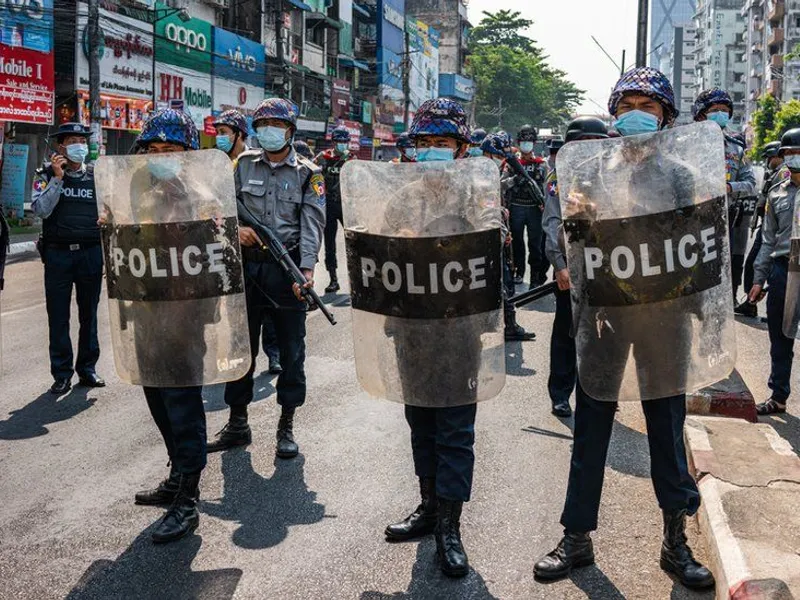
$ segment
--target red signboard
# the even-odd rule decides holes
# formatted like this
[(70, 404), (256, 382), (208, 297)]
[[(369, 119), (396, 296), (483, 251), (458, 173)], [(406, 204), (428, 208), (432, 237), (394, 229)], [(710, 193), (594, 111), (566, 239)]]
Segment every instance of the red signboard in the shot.
[[(140, 131), (144, 121), (152, 110), (152, 102), (147, 100), (135, 99), (107, 94), (101, 94), (101, 124), (103, 128), (110, 129)], [(90, 121), (89, 100), (89, 92), (85, 90), (78, 90), (78, 98), (79, 118), (82, 123), (88, 126)]]
[(53, 54), (0, 44), (0, 120), (45, 124), (52, 124), (54, 116), (54, 71)]
[(334, 79), (332, 89), (331, 99), (332, 107), (332, 114), (333, 118), (340, 118), (344, 119), (348, 117), (351, 109), (350, 104), (350, 92), (351, 88), (349, 82), (345, 80)]

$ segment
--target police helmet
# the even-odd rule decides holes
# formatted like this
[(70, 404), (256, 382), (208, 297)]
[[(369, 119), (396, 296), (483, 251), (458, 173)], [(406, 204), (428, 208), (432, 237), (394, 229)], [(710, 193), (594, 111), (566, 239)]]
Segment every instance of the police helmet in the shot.
[(342, 126), (337, 126), (331, 133), (331, 138), (333, 142), (338, 143), (349, 143), (351, 138), (349, 130)]
[(661, 128), (671, 125), (680, 113), (676, 106), (673, 88), (667, 77), (657, 69), (650, 67), (635, 67), (624, 74), (616, 84), (609, 99), (608, 108), (611, 115), (616, 116), (620, 100), (626, 95), (639, 94), (650, 97), (661, 103), (664, 109), (664, 121)]
[(139, 147), (143, 147), (150, 143), (159, 142), (166, 142), (178, 144), (189, 150), (199, 150), (199, 138), (197, 129), (190, 116), (180, 110), (172, 109), (164, 109), (155, 112), (146, 120), (136, 141)]
[(580, 140), (587, 137), (608, 138), (608, 128), (605, 122), (599, 118), (591, 116), (582, 116), (574, 119), (568, 124), (565, 136), (565, 143)]
[(288, 100), (279, 98), (269, 98), (262, 101), (255, 110), (253, 116), (254, 128), (259, 121), (269, 119), (275, 119), (283, 121), (287, 123), (294, 128), (296, 128), (299, 111), (297, 106), (292, 102)]
[(421, 136), (435, 136), (450, 137), (466, 144), (470, 144), (470, 134), (465, 110), (461, 104), (448, 98), (439, 98), (426, 101), (419, 107), (409, 130), (409, 137), (413, 140)]
[(507, 153), (511, 151), (511, 140), (509, 135), (504, 131), (499, 131), (499, 132), (487, 135), (480, 147), (482, 152), (489, 154), (492, 156), (505, 157)]
[(564, 145), (565, 141), (561, 139), (549, 139), (546, 145), (551, 154), (557, 153)]
[(293, 145), (296, 152), (301, 156), (309, 160), (313, 160), (314, 156), (309, 146), (306, 142), (301, 140), (296, 140)]
[(244, 136), (248, 136), (248, 127), (246, 119), (242, 113), (234, 109), (223, 111), (214, 121), (212, 126), (217, 127), (223, 125), (230, 127), (236, 131), (241, 132)]
[(399, 135), (396, 140), (396, 147), (399, 149), (404, 149), (413, 147), (414, 145), (409, 136), (407, 132), (404, 132)]
[(538, 138), (538, 132), (534, 126), (527, 124), (521, 127), (518, 133), (517, 138), (517, 142), (536, 142)]
[(782, 135), (780, 144), (781, 144), (778, 154), (782, 156), (786, 150), (800, 150), (800, 128), (795, 128), (787, 131)]
[(471, 145), (478, 146), (483, 142), (487, 135), (487, 132), (482, 128), (478, 128), (473, 130), (470, 137), (470, 141)]
[(781, 141), (774, 141), (767, 144), (763, 147), (762, 154), (765, 159), (769, 159), (778, 156), (781, 145)]
[(692, 106), (692, 114), (695, 121), (701, 120), (711, 106), (716, 104), (720, 104), (724, 105), (728, 108), (729, 116), (733, 116), (734, 109), (732, 100), (728, 92), (718, 88), (713, 88), (702, 91), (698, 96)]

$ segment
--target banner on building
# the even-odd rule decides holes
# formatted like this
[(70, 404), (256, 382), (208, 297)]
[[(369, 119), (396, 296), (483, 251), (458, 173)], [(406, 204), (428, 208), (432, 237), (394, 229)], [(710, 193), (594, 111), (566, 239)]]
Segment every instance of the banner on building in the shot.
[(214, 28), (214, 37), (213, 73), (215, 77), (237, 81), (264, 88), (266, 81), (266, 58), (264, 46), (258, 43), (220, 28)]
[(210, 73), (204, 73), (173, 65), (156, 62), (156, 102), (168, 103), (174, 100), (182, 100), (184, 104), (183, 110), (190, 116), (199, 130), (204, 130), (205, 118), (212, 116), (213, 103), (212, 98), (212, 79)]
[[(185, 22), (181, 20), (176, 13), (159, 20), (155, 23), (156, 33), (156, 56), (160, 62), (207, 74), (211, 74), (213, 49), (212, 40), (212, 25), (208, 22), (200, 19), (192, 18)], [(158, 1), (155, 8), (169, 14), (170, 7)]]
[(351, 109), (350, 102), (350, 95), (351, 89), (350, 84), (347, 80), (334, 79), (332, 82), (332, 92), (331, 96), (332, 108), (332, 114), (333, 118), (349, 118)]
[(53, 0), (40, 0), (36, 2), (15, 2), (0, 0), (0, 120), (31, 123), (52, 124), (54, 115), (54, 72), (52, 48), (53, 28)]
[(407, 24), (407, 29), (409, 44), (409, 60), (410, 64), (409, 81), (410, 108), (414, 113), (422, 103), (429, 99), (439, 97), (439, 45), (440, 35), (437, 30), (420, 21), (408, 19)]
[(215, 77), (213, 81), (213, 106), (212, 115), (216, 116), (226, 110), (235, 109), (244, 114), (250, 127), (252, 127), (252, 115), (255, 109), (265, 96), (264, 88), (237, 81)]
[(12, 216), (22, 216), (24, 212), (24, 202), (27, 195), (27, 167), (29, 146), (17, 144), (5, 144), (3, 150), (2, 173), (0, 185), (0, 205), (6, 214)]

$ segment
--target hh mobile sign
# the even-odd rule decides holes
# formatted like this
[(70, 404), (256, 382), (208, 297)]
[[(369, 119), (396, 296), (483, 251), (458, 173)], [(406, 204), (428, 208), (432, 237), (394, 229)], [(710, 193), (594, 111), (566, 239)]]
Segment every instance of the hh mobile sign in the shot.
[(54, 115), (54, 73), (52, 49), (53, 14), (53, 0), (0, 0), (0, 121), (52, 124)]
[[(176, 14), (156, 21), (156, 55), (159, 62), (163, 62), (203, 73), (210, 73), (212, 63), (211, 59), (213, 51), (212, 25), (204, 20), (193, 18), (184, 23)], [(160, 11), (172, 10), (165, 4), (157, 1), (156, 9)]]

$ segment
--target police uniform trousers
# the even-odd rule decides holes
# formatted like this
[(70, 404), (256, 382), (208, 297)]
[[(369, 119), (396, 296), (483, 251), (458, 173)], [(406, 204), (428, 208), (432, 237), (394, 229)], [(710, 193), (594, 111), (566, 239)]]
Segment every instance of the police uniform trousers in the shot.
[(558, 290), (556, 294), (556, 309), (550, 343), (550, 374), (548, 380), (548, 390), (552, 403), (568, 402), (576, 384), (577, 376), (577, 362), (575, 341), (571, 334), (572, 324), (572, 304), (569, 290), (562, 291)]
[[(45, 295), (49, 326), (49, 347), (51, 372), (54, 379), (70, 379), (75, 371), (80, 377), (94, 374), (100, 351), (97, 328), (97, 309), (101, 293), (103, 262), (100, 242), (88, 244), (82, 244), (79, 249), (70, 250), (68, 245), (46, 244), (44, 264)], [(78, 354), (73, 366), (73, 352), (70, 334), (70, 312), (73, 286), (75, 289), (79, 323)]]
[(202, 386), (194, 387), (177, 387), (165, 388), (143, 387), (144, 393), (152, 416), (164, 440), (172, 467), (178, 472), (186, 475), (199, 473), (206, 465), (206, 420), (202, 395)]
[[(277, 403), (285, 408), (297, 407), (305, 403), (306, 391), (305, 358), (306, 304), (296, 299), (292, 290), (291, 281), (280, 265), (265, 254), (249, 249), (244, 249), (245, 287), (252, 361), (251, 367), (246, 375), (237, 381), (226, 383), (225, 402), (230, 406), (248, 405), (254, 398), (253, 382), (257, 356), (259, 352), (262, 327), (265, 316), (269, 315), (274, 326), (283, 372), (277, 377)], [(289, 252), (293, 260), (299, 264), (299, 251), (295, 249)]]
[(771, 370), (768, 385), (772, 393), (772, 399), (782, 404), (786, 403), (791, 391), (790, 380), (794, 353), (793, 351), (794, 339), (783, 335), (783, 322), (789, 262), (788, 256), (774, 258), (772, 270), (768, 279), (769, 291), (767, 295), (767, 315), (770, 344)]
[(271, 360), (279, 359), (280, 352), (277, 339), (277, 335), (275, 325), (271, 316), (266, 312), (264, 312), (264, 319), (262, 323), (262, 347), (264, 352), (268, 357)]
[(343, 224), (343, 213), (341, 200), (333, 200), (328, 197), (326, 205), (326, 221), (324, 231), (325, 257), (325, 263), (326, 269), (330, 274), (337, 270), (336, 239), (339, 222)]
[(754, 238), (753, 244), (747, 257), (744, 267), (744, 290), (748, 295), (754, 283), (754, 268), (757, 257), (763, 242), (762, 228), (759, 226)]
[(542, 218), (543, 212), (538, 206), (517, 204), (512, 202), (510, 206), (510, 223), (515, 270), (517, 275), (524, 276), (526, 259), (525, 233), (527, 229), (527, 242), (528, 258), (527, 262), (531, 269), (531, 277), (534, 282), (547, 271), (547, 262), (542, 249), (543, 230), (542, 225)]
[[(596, 530), (607, 455), (617, 403), (601, 401), (591, 398), (582, 388), (579, 381), (577, 386), (573, 449), (565, 505), (560, 521), (568, 532), (587, 532)], [(686, 414), (686, 399), (683, 395), (641, 402), (646, 421), (651, 467), (651, 477), (660, 508), (666, 510), (687, 509), (689, 515), (695, 514), (700, 506), (700, 495), (693, 477), (689, 474), (683, 435), (683, 430)]]
[(465, 502), (470, 500), (473, 479), (476, 403), (468, 405), (442, 408), (422, 407), (406, 405), (405, 416), (411, 430), (411, 441), (415, 472), (418, 477), (435, 478), (437, 496), (448, 500)]

